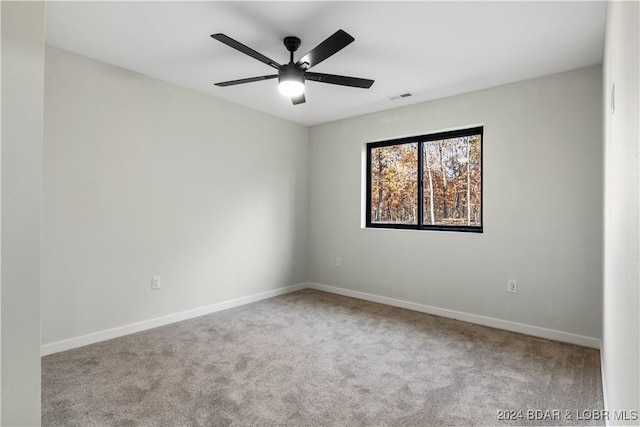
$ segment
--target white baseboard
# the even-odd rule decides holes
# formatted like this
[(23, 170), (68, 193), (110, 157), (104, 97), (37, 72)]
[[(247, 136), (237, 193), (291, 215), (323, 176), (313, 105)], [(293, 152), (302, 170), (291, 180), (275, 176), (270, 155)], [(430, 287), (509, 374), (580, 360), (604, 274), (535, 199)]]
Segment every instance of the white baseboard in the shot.
[(460, 320), (472, 323), (495, 328), (563, 342), (600, 349), (600, 340), (595, 338), (549, 329), (483, 316), (456, 311), (397, 299), (326, 285), (315, 283), (308, 283), (309, 288), (350, 297), (407, 309), (411, 310)]
[(160, 317), (114, 328), (68, 339), (47, 344), (41, 345), (41, 356), (43, 356), (115, 338), (142, 331), (216, 312), (240, 306), (281, 295), (307, 288), (307, 283), (305, 283), (275, 289), (206, 306)]
[[(103, 341), (193, 318), (255, 302), (307, 288), (313, 289), (416, 311), (464, 321), (486, 326), (583, 346), (601, 349), (601, 341), (594, 338), (492, 318), (402, 300), (316, 283), (304, 283), (272, 290), (177, 313), (68, 339), (41, 345), (41, 355), (44, 356)], [(603, 368), (603, 393), (606, 408), (606, 400)]]

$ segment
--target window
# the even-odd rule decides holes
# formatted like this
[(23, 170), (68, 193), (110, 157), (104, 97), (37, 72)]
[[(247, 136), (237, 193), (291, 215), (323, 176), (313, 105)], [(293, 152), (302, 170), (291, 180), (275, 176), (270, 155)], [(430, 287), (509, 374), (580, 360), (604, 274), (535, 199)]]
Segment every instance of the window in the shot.
[(465, 129), (367, 144), (367, 177), (366, 226), (377, 228), (405, 228), (410, 229), (482, 232), (482, 147), (483, 127)]

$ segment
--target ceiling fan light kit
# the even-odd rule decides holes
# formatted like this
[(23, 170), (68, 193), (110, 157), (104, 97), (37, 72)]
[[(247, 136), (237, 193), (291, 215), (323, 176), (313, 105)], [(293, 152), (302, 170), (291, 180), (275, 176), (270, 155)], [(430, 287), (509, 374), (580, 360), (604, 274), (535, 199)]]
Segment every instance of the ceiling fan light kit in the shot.
[(283, 95), (290, 97), (297, 97), (303, 94), (305, 89), (304, 80), (304, 72), (293, 64), (288, 64), (281, 67), (278, 74), (278, 88)]
[(278, 74), (247, 78), (217, 83), (214, 85), (223, 87), (277, 78), (279, 91), (292, 99), (292, 104), (297, 105), (305, 102), (304, 92), (306, 80), (337, 85), (369, 89), (375, 80), (329, 74), (308, 72), (307, 70), (333, 55), (355, 40), (355, 39), (343, 30), (339, 30), (294, 63), (294, 53), (302, 43), (299, 38), (291, 36), (284, 38), (284, 45), (290, 53), (290, 62), (284, 66), (235, 40), (221, 33), (211, 35), (211, 37), (269, 66), (278, 70)]

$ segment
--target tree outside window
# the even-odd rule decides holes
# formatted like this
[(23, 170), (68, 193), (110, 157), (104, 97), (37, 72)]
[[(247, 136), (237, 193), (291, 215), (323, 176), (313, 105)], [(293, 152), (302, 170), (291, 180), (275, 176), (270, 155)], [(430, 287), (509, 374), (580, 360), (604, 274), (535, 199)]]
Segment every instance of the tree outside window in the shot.
[(367, 144), (367, 227), (428, 229), (482, 232), (482, 145), (483, 127), (413, 137)]

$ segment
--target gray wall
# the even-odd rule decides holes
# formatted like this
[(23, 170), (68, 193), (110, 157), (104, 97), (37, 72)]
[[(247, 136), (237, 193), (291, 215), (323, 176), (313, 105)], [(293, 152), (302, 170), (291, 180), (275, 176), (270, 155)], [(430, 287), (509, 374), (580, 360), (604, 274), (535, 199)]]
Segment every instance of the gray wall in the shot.
[[(65, 51), (46, 47), (43, 230), (42, 263), (42, 336), (45, 344), (126, 325), (306, 281), (308, 128)], [(150, 291), (151, 275), (161, 275), (161, 290)]]
[[(639, 117), (640, 92), (639, 45), (640, 8), (638, 2), (609, 2), (604, 65), (604, 89), (605, 95), (604, 110), (605, 134), (604, 261), (603, 371), (605, 382), (605, 393), (610, 411), (631, 410), (640, 411), (640, 295), (639, 291), (640, 275), (640, 235), (639, 172), (640, 136)], [(615, 111), (611, 109), (612, 88), (615, 83)], [(638, 420), (629, 420), (628, 425), (638, 425)]]
[[(601, 333), (602, 223), (602, 159), (601, 66), (578, 70), (313, 127), (310, 132), (310, 159), (309, 280), (313, 282), (509, 321), (600, 339)], [(362, 228), (364, 209), (364, 146), (368, 142), (478, 124), (484, 124), (484, 234), (374, 229)], [(519, 280), (519, 293), (514, 295), (506, 292), (508, 278)], [(342, 268), (335, 268), (334, 256), (342, 257)]]
[(2, 2), (2, 82), (1, 213), (2, 232), (1, 289), (2, 299), (1, 306), (1, 392), (2, 416), (0, 423), (7, 426), (40, 425), (40, 247), (42, 179), (44, 44), (44, 4), (40, 2)]

